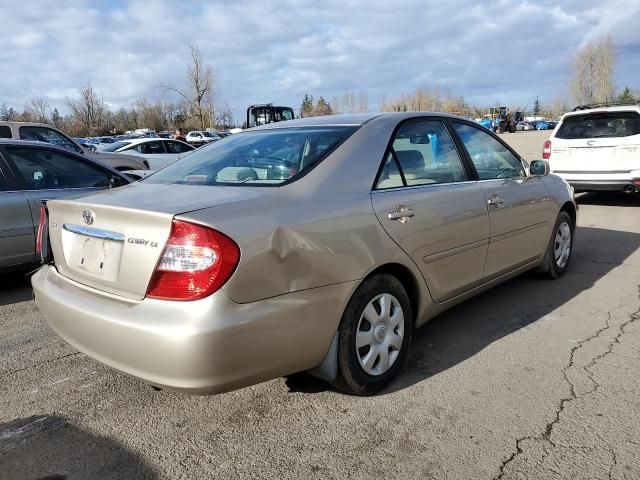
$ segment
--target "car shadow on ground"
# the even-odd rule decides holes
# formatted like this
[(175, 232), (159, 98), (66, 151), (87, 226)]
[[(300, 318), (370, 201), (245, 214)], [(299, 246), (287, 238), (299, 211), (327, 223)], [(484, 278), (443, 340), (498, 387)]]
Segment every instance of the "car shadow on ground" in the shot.
[(634, 193), (630, 194), (621, 192), (590, 192), (577, 195), (576, 198), (578, 204), (583, 205), (598, 205), (605, 206), (628, 207), (640, 207), (640, 193)]
[(0, 306), (27, 301), (32, 299), (32, 291), (30, 282), (31, 274), (23, 271), (18, 271), (14, 272), (8, 272), (0, 274)]
[(85, 430), (74, 425), (67, 418), (56, 416), (34, 416), (0, 424), (0, 477), (4, 479), (64, 480), (68, 478), (107, 479), (157, 479), (159, 475), (136, 454), (114, 440)]
[[(586, 227), (578, 227), (576, 234), (574, 252), (568, 272), (563, 278), (554, 281), (534, 272), (527, 273), (508, 281), (453, 308), (433, 319), (415, 332), (407, 360), (402, 372), (389, 388), (380, 393), (382, 395), (408, 387), (455, 366), (476, 354), (498, 340), (532, 324), (562, 306), (582, 292), (591, 288), (597, 280), (621, 264), (640, 247), (640, 234), (628, 232)], [(286, 380), (290, 391), (312, 393), (333, 388), (324, 382), (312, 378), (295, 375)], [(616, 247), (604, 249), (603, 245)]]

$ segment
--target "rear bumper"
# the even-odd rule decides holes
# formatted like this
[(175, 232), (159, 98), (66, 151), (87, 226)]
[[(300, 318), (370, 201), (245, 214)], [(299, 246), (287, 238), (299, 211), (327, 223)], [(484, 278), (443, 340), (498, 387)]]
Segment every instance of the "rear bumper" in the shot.
[(622, 173), (614, 172), (607, 174), (605, 172), (599, 173), (552, 171), (555, 175), (559, 176), (565, 180), (577, 191), (640, 191), (640, 170)]
[(640, 187), (629, 180), (578, 180), (566, 179), (569, 184), (577, 191), (639, 191)]
[(198, 394), (223, 392), (318, 366), (323, 361), (355, 283), (350, 282), (297, 292), (248, 304), (237, 304), (220, 291), (200, 301), (188, 302), (173, 302), (150, 299), (131, 301), (82, 286), (62, 276), (51, 266), (44, 266), (31, 278), (36, 302), (56, 333), (77, 349), (111, 367), (159, 387)]

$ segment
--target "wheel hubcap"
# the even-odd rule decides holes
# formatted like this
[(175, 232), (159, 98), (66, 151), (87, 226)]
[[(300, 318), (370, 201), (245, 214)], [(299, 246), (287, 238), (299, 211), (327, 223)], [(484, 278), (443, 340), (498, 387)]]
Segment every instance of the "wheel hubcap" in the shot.
[(397, 359), (402, 347), (404, 332), (404, 316), (402, 308), (399, 302), (393, 295), (385, 293), (377, 296), (367, 304), (359, 320), (356, 335), (356, 352), (360, 365), (366, 373), (375, 376), (383, 374), (390, 369)]
[(559, 225), (554, 242), (554, 255), (556, 264), (558, 268), (564, 268), (568, 261), (571, 250), (571, 229), (567, 222), (563, 222)]

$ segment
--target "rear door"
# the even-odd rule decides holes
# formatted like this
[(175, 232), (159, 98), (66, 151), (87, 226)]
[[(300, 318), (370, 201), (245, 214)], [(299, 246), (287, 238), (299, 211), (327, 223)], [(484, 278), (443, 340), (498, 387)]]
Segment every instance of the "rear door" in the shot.
[(165, 148), (164, 141), (160, 140), (156, 140), (152, 141), (135, 144), (122, 153), (132, 153), (141, 156), (148, 161), (150, 169), (155, 170), (163, 168), (174, 161), (174, 155), (168, 154)]
[(555, 221), (554, 213), (557, 207), (549, 195), (541, 178), (527, 176), (521, 159), (504, 144), (485, 130), (465, 123), (452, 122), (453, 127), (464, 146), (476, 172), (489, 213), (490, 239), (484, 271), (484, 280), (490, 280), (538, 258), (545, 249), (549, 239), (551, 223)]
[(414, 261), (421, 271), (428, 285), (434, 301), (441, 302), (453, 297), (481, 283), (489, 236), (489, 220), (482, 188), (472, 179), (445, 125), (439, 120), (420, 119), (402, 124), (397, 130), (386, 154), (376, 186), (371, 195), (373, 208), (382, 226), (394, 240)]
[(551, 139), (551, 156), (549, 160), (552, 171), (559, 174), (574, 173), (602, 174), (611, 173), (627, 173), (633, 170), (640, 169), (640, 114), (632, 110), (626, 111), (592, 112), (566, 116)]
[(27, 198), (19, 191), (12, 175), (3, 159), (0, 156), (0, 268), (14, 265), (30, 263), (35, 261), (35, 243), (34, 224)]

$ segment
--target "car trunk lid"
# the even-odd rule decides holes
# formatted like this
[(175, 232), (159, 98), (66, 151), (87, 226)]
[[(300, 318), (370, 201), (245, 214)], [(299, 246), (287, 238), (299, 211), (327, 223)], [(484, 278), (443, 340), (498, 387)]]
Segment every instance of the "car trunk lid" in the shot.
[(53, 200), (48, 203), (49, 217), (49, 235), (56, 268), (63, 275), (81, 284), (113, 294), (136, 300), (145, 298), (148, 285), (170, 233), (173, 217), (177, 214), (252, 198), (256, 193), (250, 188), (185, 186), (181, 185), (138, 184), (138, 186), (127, 187), (75, 200)]

